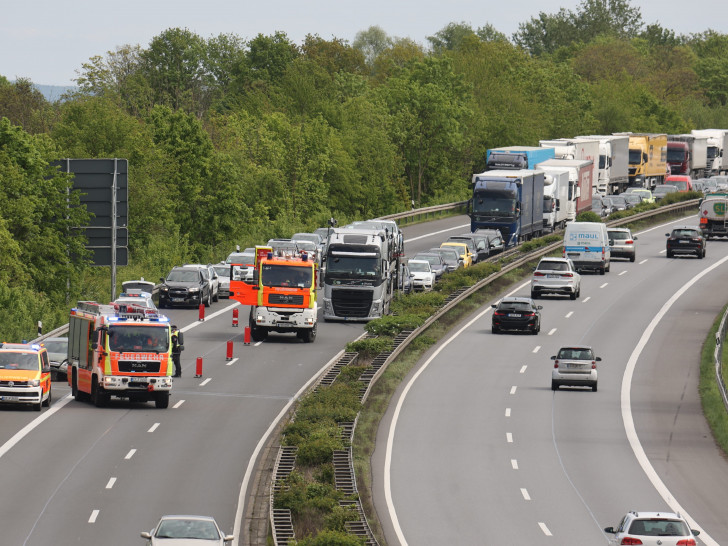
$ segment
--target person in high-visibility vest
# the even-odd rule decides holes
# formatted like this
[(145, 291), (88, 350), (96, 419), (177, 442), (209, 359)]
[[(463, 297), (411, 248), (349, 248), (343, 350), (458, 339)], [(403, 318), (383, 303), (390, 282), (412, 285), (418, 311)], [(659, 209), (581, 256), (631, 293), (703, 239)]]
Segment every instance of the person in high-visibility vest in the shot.
[(179, 330), (176, 325), (172, 325), (172, 356), (174, 367), (174, 377), (181, 377), (181, 366), (180, 359), (181, 351), (184, 350), (183, 334)]

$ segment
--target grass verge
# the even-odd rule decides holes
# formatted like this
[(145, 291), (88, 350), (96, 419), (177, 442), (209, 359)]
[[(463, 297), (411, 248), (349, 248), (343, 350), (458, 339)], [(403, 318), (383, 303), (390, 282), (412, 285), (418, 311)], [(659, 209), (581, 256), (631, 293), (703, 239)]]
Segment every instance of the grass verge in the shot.
[[(702, 349), (699, 388), (699, 393), (704, 414), (713, 434), (715, 440), (725, 454), (728, 454), (728, 417), (715, 376), (714, 353), (716, 345), (715, 338), (721, 320), (726, 308), (722, 312), (716, 319), (711, 329), (708, 333)], [(728, 350), (723, 342), (721, 358), (723, 365), (723, 381), (726, 381), (726, 366), (728, 366)]]

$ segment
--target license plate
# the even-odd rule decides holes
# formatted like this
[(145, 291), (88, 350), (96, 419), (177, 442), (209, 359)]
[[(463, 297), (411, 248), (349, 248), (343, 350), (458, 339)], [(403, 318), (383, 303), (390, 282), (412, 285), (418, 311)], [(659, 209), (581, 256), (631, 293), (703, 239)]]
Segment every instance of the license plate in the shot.
[(285, 322), (278, 322), (277, 325), (279, 327), (292, 327), (293, 325), (293, 324)]
[(506, 316), (513, 318), (521, 318), (522, 314), (510, 313)]
[(129, 382), (129, 386), (132, 387), (146, 387), (148, 383), (148, 382), (145, 381), (135, 380)]
[(583, 367), (581, 364), (567, 364), (567, 368), (572, 369), (579, 369)]
[(184, 300), (184, 298), (171, 298), (171, 301), (174, 302), (183, 302)]
[(680, 245), (681, 244), (685, 244), (690, 242), (691, 241), (683, 240), (679, 240)]
[(561, 276), (559, 275), (553, 274), (549, 274), (545, 277), (550, 278), (558, 278)]
[(16, 396), (2, 396), (4, 397), (0, 397), (0, 400), (5, 401), (18, 401), (20, 397)]

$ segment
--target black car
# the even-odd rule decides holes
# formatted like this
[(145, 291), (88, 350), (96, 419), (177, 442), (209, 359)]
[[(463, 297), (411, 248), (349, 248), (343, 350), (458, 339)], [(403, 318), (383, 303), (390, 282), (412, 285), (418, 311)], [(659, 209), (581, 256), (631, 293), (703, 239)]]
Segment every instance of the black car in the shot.
[(447, 271), (447, 267), (442, 257), (439, 253), (429, 252), (420, 252), (411, 259), (416, 260), (425, 260), (429, 262), (431, 267), (432, 272), (434, 272), (436, 276), (436, 280), (439, 280), (443, 274)]
[(210, 284), (199, 268), (185, 267), (174, 267), (170, 272), (166, 278), (160, 278), (161, 285), (159, 292), (159, 307), (162, 308), (176, 306), (198, 306), (203, 302), (207, 308), (211, 305), (212, 299)]
[(701, 229), (695, 226), (678, 226), (673, 229), (671, 233), (665, 234), (668, 238), (666, 244), (666, 255), (669, 259), (676, 255), (681, 255), (688, 254), (697, 256), (700, 260), (706, 256), (706, 239)]
[(450, 248), (444, 248), (440, 247), (438, 248), (432, 248), (427, 251), (429, 253), (433, 253), (437, 254), (441, 256), (446, 267), (446, 272), (451, 272), (456, 270), (462, 267), (457, 250)]
[(492, 320), (492, 333), (497, 334), (505, 330), (524, 331), (529, 332), (535, 335), (539, 333), (541, 318), (540, 312), (542, 306), (536, 305), (531, 298), (519, 297), (505, 297), (497, 304), (491, 305), (494, 309)]
[(505, 242), (499, 229), (477, 229), (472, 234), (473, 236), (480, 237), (487, 236), (488, 240), (489, 254), (492, 255), (498, 253), (503, 252), (505, 248)]

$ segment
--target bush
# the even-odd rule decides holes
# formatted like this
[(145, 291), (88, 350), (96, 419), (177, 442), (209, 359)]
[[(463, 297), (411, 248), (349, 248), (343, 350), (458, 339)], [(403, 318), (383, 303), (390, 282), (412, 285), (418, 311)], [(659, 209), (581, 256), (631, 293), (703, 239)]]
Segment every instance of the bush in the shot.
[[(395, 315), (388, 315), (372, 321), (367, 324), (365, 328), (370, 334), (375, 335), (394, 337), (403, 330), (411, 330), (416, 328), (422, 324), (424, 320), (420, 313), (412, 313), (408, 308), (417, 301), (412, 299), (412, 302), (406, 302), (401, 307), (403, 308)], [(436, 297), (428, 300), (427, 309), (438, 307), (439, 303), (429, 304), (429, 301), (438, 302), (442, 299)]]
[(530, 252), (556, 242), (559, 242), (563, 240), (563, 235), (557, 234), (552, 234), (546, 236), (534, 239), (530, 241), (525, 242), (519, 247), (521, 252), (526, 253)]
[(332, 531), (346, 532), (345, 523), (351, 521), (359, 521), (359, 515), (354, 505), (343, 506), (337, 505), (333, 509), (324, 519), (324, 524), (326, 529)]
[(576, 216), (576, 221), (581, 222), (602, 222), (602, 218), (597, 214), (591, 211), (585, 211)]
[(348, 343), (347, 342), (346, 349), (347, 352), (357, 352), (362, 359), (369, 359), (377, 355), (383, 351), (390, 349), (392, 345), (392, 338), (383, 336), (382, 337), (363, 339)]
[(364, 546), (366, 542), (365, 538), (352, 535), (339, 531), (324, 530), (315, 537), (308, 537), (297, 542), (298, 546)]

